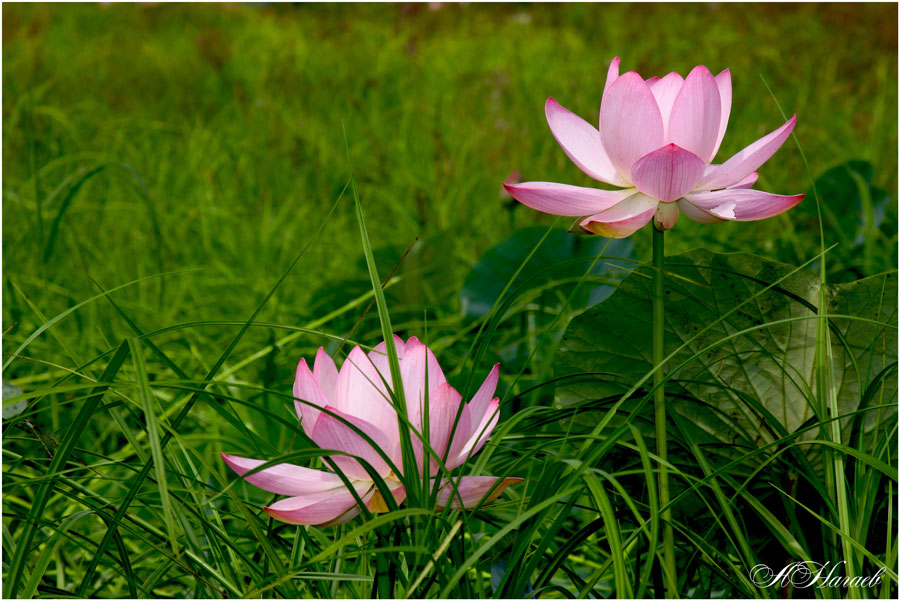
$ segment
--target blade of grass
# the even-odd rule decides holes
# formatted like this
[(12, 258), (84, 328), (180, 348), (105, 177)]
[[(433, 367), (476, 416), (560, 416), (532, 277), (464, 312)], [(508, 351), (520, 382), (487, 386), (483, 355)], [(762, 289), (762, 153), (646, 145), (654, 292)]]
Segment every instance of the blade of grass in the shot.
[[(829, 529), (835, 532), (843, 539), (847, 539), (848, 543), (865, 556), (874, 564), (880, 568), (884, 568), (888, 576), (896, 582), (898, 581), (898, 575), (891, 565), (887, 564), (869, 551), (853, 537), (849, 531), (845, 531), (820, 515), (816, 512), (799, 501), (796, 498), (772, 484), (773, 488), (805, 510), (813, 516)], [(848, 580), (852, 578), (848, 572), (846, 576)]]
[[(351, 171), (350, 182), (362, 245), (370, 278), (371, 285), (375, 295), (376, 306), (387, 353), (393, 390), (389, 389), (395, 399), (398, 414), (407, 415), (406, 403), (400, 370), (399, 360), (394, 340), (390, 317), (381, 282), (377, 272), (377, 268), (356, 184), (355, 173), (353, 169), (346, 129), (344, 127), (343, 131), (348, 165)], [(401, 427), (399, 429), (404, 474), (416, 474), (417, 470), (409, 428)], [(415, 500), (420, 496), (417, 478), (407, 478), (404, 482), (408, 499)]]
[(68, 531), (74, 524), (83, 518), (94, 513), (90, 510), (85, 510), (69, 516), (65, 519), (55, 528), (53, 533), (37, 560), (34, 568), (28, 581), (25, 585), (21, 597), (28, 599), (33, 598), (36, 592), (41, 579), (54, 554)]
[[(43, 515), (48, 501), (57, 483), (57, 479), (49, 479), (42, 484), (38, 490), (15, 548), (8, 573), (7, 585), (3, 591), (11, 598), (16, 597), (25, 565), (26, 558), (30, 555), (32, 542), (37, 528), (38, 518)], [(48, 474), (55, 474), (63, 469), (76, 444), (77, 440), (96, 410), (98, 405), (109, 386), (104, 384), (97, 387), (81, 407), (68, 429), (47, 470)], [(117, 375), (128, 354), (129, 349), (127, 341), (122, 341), (99, 379), (103, 382), (111, 382)]]
[[(104, 170), (109, 165), (100, 165), (85, 172), (84, 168), (80, 169), (75, 175), (82, 175), (77, 181), (69, 186), (68, 190), (61, 203), (56, 216), (52, 221), (49, 234), (43, 250), (43, 262), (47, 263), (52, 255), (54, 245), (60, 229), (62, 219), (74, 198), (83, 185), (95, 175)], [(72, 178), (68, 178), (67, 182)]]
[(141, 346), (137, 339), (131, 337), (128, 341), (134, 366), (136, 371), (139, 397), (144, 411), (148, 440), (163, 512), (163, 516), (169, 537), (169, 541), (173, 555), (179, 556), (179, 547), (172, 505), (168, 493), (168, 482), (165, 461), (160, 443), (159, 430), (155, 407), (155, 400), (149, 384), (146, 367)]
[[(834, 357), (831, 347), (831, 339), (829, 329), (828, 305), (826, 293), (826, 273), (825, 233), (823, 223), (821, 202), (810, 166), (797, 134), (792, 132), (791, 136), (797, 146), (811, 182), (818, 215), (820, 239), (820, 284), (818, 313), (822, 319), (818, 324), (816, 340), (817, 392), (820, 397), (822, 415), (837, 417), (839, 412), (836, 395), (834, 368)], [(850, 533), (850, 509), (847, 494), (847, 480), (844, 468), (843, 456), (835, 451), (832, 455), (832, 463), (827, 465), (826, 478), (830, 480), (829, 485), (835, 492), (835, 503), (837, 507), (839, 524), (842, 531)], [(843, 557), (846, 562), (848, 579), (856, 576), (856, 559), (853, 547), (845, 536), (841, 541)], [(838, 420), (831, 422), (830, 432), (824, 429), (823, 435), (835, 443), (841, 444), (841, 424)], [(768, 83), (761, 74), (762, 80), (783, 118), (787, 118), (785, 113)], [(861, 591), (855, 586), (850, 586), (847, 593), (852, 597), (859, 597)]]
[(459, 531), (464, 522), (458, 520), (446, 535), (433, 554), (431, 558), (411, 586), (407, 588), (404, 598), (409, 598), (423, 581), (431, 572), (434, 568), (437, 561), (448, 549), (453, 539)]
[(156, 274), (136, 279), (129, 282), (113, 288), (105, 292), (89, 298), (65, 310), (41, 325), (37, 330), (27, 337), (2, 365), (3, 372), (15, 358), (20, 355), (27, 346), (42, 333), (70, 314), (84, 306), (111, 293), (139, 283), (145, 281), (166, 276), (194, 271), (198, 271), (198, 268), (192, 268)]
[[(257, 307), (208, 372), (202, 383), (202, 389), (209, 385), (215, 375), (228, 358), (267, 303), (322, 232), (339, 204), (350, 182), (348, 182), (315, 233), (294, 259)], [(114, 523), (107, 531), (98, 548), (98, 554), (92, 560), (85, 572), (78, 590), (78, 596), (84, 596), (99, 562), (99, 557), (112, 540), (116, 527)], [(120, 522), (130, 506), (147, 476), (152, 468), (152, 463), (148, 462), (144, 466), (119, 506), (115, 516), (115, 523)], [(160, 448), (164, 449), (172, 437), (172, 431), (177, 430), (203, 392), (197, 392), (191, 395), (180, 412), (171, 422), (171, 430), (164, 435), (160, 443)]]
[(614, 509), (600, 479), (591, 474), (584, 474), (585, 482), (600, 510), (605, 528), (605, 532), (613, 563), (616, 598), (632, 598), (633, 594), (630, 581), (627, 576), (626, 563), (627, 558), (625, 554)]

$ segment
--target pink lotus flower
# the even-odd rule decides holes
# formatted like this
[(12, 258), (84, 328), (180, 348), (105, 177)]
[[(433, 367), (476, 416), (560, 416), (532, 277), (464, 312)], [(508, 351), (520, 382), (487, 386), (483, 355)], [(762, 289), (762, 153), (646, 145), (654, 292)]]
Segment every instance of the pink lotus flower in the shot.
[[(342, 451), (366, 461), (384, 481), (397, 504), (404, 502), (406, 491), (397, 473), (403, 474), (399, 427), (405, 427), (391, 402), (385, 384), (393, 389), (384, 342), (367, 354), (357, 346), (349, 354), (339, 373), (332, 358), (319, 348), (312, 371), (303, 358), (298, 365), (293, 392), (296, 398), (295, 407), (305, 433), (321, 448)], [(417, 431), (411, 435), (417, 465), (422, 466), (427, 457), (430, 477), (441, 473), (439, 462), (426, 450), (418, 434), (422, 432), (427, 373), (429, 447), (442, 461), (448, 471), (460, 465), (471, 455), (479, 451), (498, 422), (499, 399), (493, 397), (499, 379), (499, 365), (495, 366), (468, 404), (447, 382), (433, 353), (414, 337), (405, 342), (394, 336), (409, 422)], [(264, 509), (273, 518), (292, 524), (335, 525), (349, 521), (361, 511), (353, 495), (336, 473), (286, 464), (278, 464), (244, 477), (248, 482), (267, 491), (290, 496)], [(442, 484), (437, 497), (438, 508), (468, 509), (495, 499), (508, 486), (523, 479), (471, 476), (455, 478)], [(345, 455), (333, 455), (332, 460), (348, 479), (359, 497), (371, 512), (386, 512), (389, 507), (366, 470), (356, 458)], [(224, 461), (241, 476), (265, 461), (223, 454)], [(388, 459), (390, 463), (364, 438), (347, 425), (346, 421), (364, 433)]]
[(541, 212), (582, 218), (577, 222), (587, 231), (613, 238), (627, 237), (652, 220), (660, 231), (673, 227), (681, 211), (694, 222), (757, 221), (783, 212), (798, 204), (805, 195), (782, 196), (751, 189), (757, 178), (756, 170), (779, 149), (795, 127), (796, 115), (779, 128), (750, 145), (721, 164), (711, 164), (724, 137), (731, 108), (731, 75), (727, 69), (715, 76), (703, 65), (695, 67), (685, 79), (673, 72), (660, 79), (655, 77), (645, 80), (635, 71), (619, 76), (619, 57), (611, 62), (602, 97), (598, 129), (558, 104), (552, 97), (547, 100), (544, 111), (552, 133), (570, 159), (589, 177), (625, 189), (612, 191), (545, 182), (533, 182), (504, 186), (516, 200)]

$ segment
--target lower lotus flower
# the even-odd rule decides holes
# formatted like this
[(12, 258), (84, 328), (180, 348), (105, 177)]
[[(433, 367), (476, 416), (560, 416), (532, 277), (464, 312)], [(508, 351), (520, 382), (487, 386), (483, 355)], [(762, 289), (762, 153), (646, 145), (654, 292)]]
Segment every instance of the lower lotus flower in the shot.
[(727, 69), (715, 76), (703, 65), (695, 67), (685, 79), (677, 73), (645, 80), (635, 71), (619, 75), (619, 58), (615, 58), (610, 65), (600, 107), (599, 128), (591, 125), (550, 98), (544, 107), (550, 130), (569, 158), (589, 177), (623, 189), (606, 190), (546, 182), (504, 184), (508, 192), (519, 201), (536, 210), (557, 215), (579, 217), (578, 224), (587, 231), (613, 238), (627, 237), (651, 221), (660, 232), (673, 227), (680, 213), (697, 222), (752, 221), (771, 217), (792, 208), (803, 199), (804, 194), (784, 196), (751, 189), (757, 178), (756, 170), (777, 151), (795, 128), (796, 115), (777, 129), (741, 150), (722, 164), (712, 164), (724, 136), (730, 114), (732, 93), (730, 73)]
[[(401, 481), (402, 471), (400, 427), (407, 427), (391, 402), (387, 387), (393, 388), (384, 342), (367, 354), (358, 346), (352, 350), (338, 372), (333, 359), (320, 348), (311, 371), (304, 358), (298, 365), (294, 387), (295, 407), (305, 433), (321, 448), (348, 453), (330, 457), (371, 512), (386, 512), (389, 507), (370, 475), (357, 458), (366, 461), (383, 480), (397, 505), (403, 502), (407, 494)], [(414, 336), (405, 342), (394, 336), (409, 423), (417, 432), (410, 433), (417, 466), (426, 465), (430, 478), (442, 473), (441, 462), (448, 472), (462, 464), (471, 455), (479, 451), (498, 422), (499, 399), (493, 397), (499, 379), (499, 366), (495, 366), (471, 400), (467, 404), (447, 381), (433, 353)], [(290, 496), (264, 509), (271, 517), (290, 524), (336, 525), (350, 520), (361, 512), (355, 496), (336, 473), (280, 463), (245, 476), (246, 481), (269, 492)], [(438, 508), (469, 509), (492, 500), (522, 478), (498, 478), (483, 476), (442, 478), (437, 498)], [(223, 460), (241, 476), (266, 462), (258, 460), (222, 454)], [(423, 417), (428, 418), (428, 449), (422, 443)], [(425, 410), (427, 385), (427, 416)]]

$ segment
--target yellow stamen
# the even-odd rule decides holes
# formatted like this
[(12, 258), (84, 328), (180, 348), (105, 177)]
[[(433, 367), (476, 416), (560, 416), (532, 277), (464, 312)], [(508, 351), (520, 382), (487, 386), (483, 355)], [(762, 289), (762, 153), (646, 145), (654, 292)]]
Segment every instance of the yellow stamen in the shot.
[(380, 491), (376, 490), (373, 495), (368, 504), (367, 504), (370, 511), (374, 513), (385, 513), (389, 511), (389, 509)]

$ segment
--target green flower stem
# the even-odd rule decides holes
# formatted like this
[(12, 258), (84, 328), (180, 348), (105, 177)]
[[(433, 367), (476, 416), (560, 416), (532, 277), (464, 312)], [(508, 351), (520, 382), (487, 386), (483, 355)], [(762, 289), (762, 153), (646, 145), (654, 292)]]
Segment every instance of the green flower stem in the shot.
[[(652, 258), (654, 271), (653, 278), (653, 364), (655, 369), (662, 363), (664, 356), (664, 293), (663, 280), (664, 258), (664, 232), (653, 228), (653, 251)], [(660, 459), (658, 476), (659, 484), (659, 508), (666, 507), (670, 501), (669, 479), (666, 464), (667, 460), (667, 444), (665, 398), (663, 380), (664, 374), (662, 369), (656, 369), (654, 376), (655, 391), (654, 396), (655, 420), (657, 444), (657, 454)], [(660, 514), (663, 524), (663, 570), (666, 587), (666, 597), (673, 598), (677, 596), (677, 578), (675, 570), (674, 539), (673, 528), (670, 521), (671, 510), (667, 509)]]

